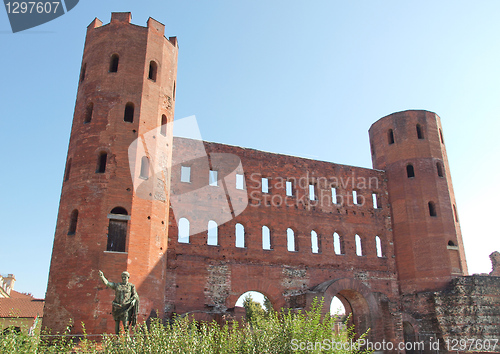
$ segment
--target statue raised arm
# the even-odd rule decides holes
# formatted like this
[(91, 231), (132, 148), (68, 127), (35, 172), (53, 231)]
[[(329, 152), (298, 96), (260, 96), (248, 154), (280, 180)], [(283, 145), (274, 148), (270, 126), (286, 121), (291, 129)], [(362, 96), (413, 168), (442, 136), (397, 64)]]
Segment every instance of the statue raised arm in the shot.
[(124, 271), (121, 276), (123, 282), (119, 283), (109, 282), (105, 277), (102, 271), (99, 270), (99, 276), (102, 282), (108, 287), (115, 290), (115, 298), (112, 303), (112, 314), (115, 321), (115, 333), (119, 335), (120, 323), (122, 321), (124, 329), (128, 332), (129, 327), (136, 324), (139, 304), (139, 298), (134, 285), (128, 282), (130, 275), (128, 272)]

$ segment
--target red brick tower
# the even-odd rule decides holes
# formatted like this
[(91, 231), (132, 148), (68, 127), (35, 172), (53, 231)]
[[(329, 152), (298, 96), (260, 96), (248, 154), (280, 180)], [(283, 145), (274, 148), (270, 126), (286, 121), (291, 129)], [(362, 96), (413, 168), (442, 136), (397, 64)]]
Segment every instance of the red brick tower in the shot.
[(405, 111), (389, 115), (375, 122), (369, 130), (374, 169), (386, 170), (389, 199), (391, 205), (396, 261), (402, 294), (438, 290), (455, 276), (468, 274), (455, 200), (440, 119), (435, 113), (424, 111)]
[[(164, 25), (150, 17), (145, 28), (130, 23), (131, 13), (112, 13), (110, 24), (104, 25), (96, 18), (88, 27), (66, 165), (54, 242), (46, 299), (43, 326), (54, 331), (62, 331), (71, 319), (74, 324), (73, 332), (80, 333), (82, 320), (89, 333), (114, 332), (114, 322), (110, 314), (114, 291), (105, 288), (98, 278), (98, 270), (102, 270), (110, 281), (120, 281), (120, 273), (126, 269), (131, 275), (130, 282), (135, 284), (140, 297), (140, 321), (159, 311), (158, 316), (163, 315), (169, 204), (168, 195), (170, 184), (167, 166), (171, 160), (172, 130), (164, 124), (173, 121), (178, 45), (175, 37), (164, 38)], [(129, 165), (129, 146), (133, 147)], [(132, 178), (130, 165), (134, 174)]]

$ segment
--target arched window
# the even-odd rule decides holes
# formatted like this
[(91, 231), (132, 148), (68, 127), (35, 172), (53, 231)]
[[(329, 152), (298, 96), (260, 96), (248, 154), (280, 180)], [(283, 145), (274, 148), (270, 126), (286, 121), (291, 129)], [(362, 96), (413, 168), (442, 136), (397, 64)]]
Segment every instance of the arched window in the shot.
[(332, 202), (333, 204), (337, 204), (337, 188), (332, 186), (331, 188), (331, 192)]
[(262, 246), (264, 250), (271, 250), (271, 243), (270, 230), (267, 226), (263, 226), (262, 229)]
[(394, 138), (394, 134), (392, 129), (389, 129), (388, 132), (388, 141), (389, 145), (394, 144), (395, 140)]
[(334, 248), (335, 254), (340, 255), (344, 254), (343, 240), (341, 236), (336, 232), (333, 234), (334, 240)]
[(424, 139), (424, 133), (422, 128), (420, 124), (417, 124), (416, 127), (417, 135), (418, 139)]
[(149, 159), (147, 156), (143, 156), (141, 159), (141, 165), (140, 174), (140, 178), (147, 179), (149, 178)]
[(406, 166), (407, 176), (409, 178), (414, 178), (415, 176), (414, 168), (413, 165), (409, 164)]
[(72, 158), (71, 157), (68, 161), (66, 168), (65, 176), (64, 180), (66, 181), (69, 180), (71, 167), (72, 162)]
[(245, 233), (243, 224), (237, 223), (235, 227), (235, 233), (236, 237), (235, 246), (239, 248), (244, 248), (245, 246)]
[(129, 219), (130, 221), (130, 217), (127, 212), (123, 207), (114, 207), (108, 216), (109, 221), (108, 230), (108, 237), (106, 250), (113, 252), (125, 252), (126, 247), (127, 225)]
[(218, 244), (218, 226), (216, 222), (212, 220), (211, 219), (208, 223), (208, 232), (207, 243), (208, 245), (217, 246)]
[(99, 154), (97, 167), (96, 172), (97, 173), (104, 173), (106, 170), (107, 158), (107, 154), (106, 152), (102, 152)]
[(90, 102), (87, 106), (85, 111), (84, 124), (89, 123), (90, 123), (92, 118), (93, 112), (93, 108), (94, 106), (92, 102)]
[(178, 231), (178, 242), (181, 243), (189, 243), (190, 229), (190, 224), (187, 218), (182, 218), (179, 220)]
[(311, 232), (311, 241), (312, 253), (319, 253), (319, 238), (317, 233), (313, 230)]
[(134, 105), (132, 102), (128, 102), (125, 107), (124, 116), (124, 121), (127, 122), (132, 123), (134, 118)]
[(382, 258), (383, 256), (382, 246), (380, 237), (378, 236), (376, 236), (375, 239), (376, 243), (376, 247), (377, 257)]
[(290, 228), (288, 228), (287, 231), (287, 250), (291, 252), (293, 252), (297, 251), (296, 243), (295, 240), (294, 231)]
[(443, 164), (441, 162), (438, 162), (436, 163), (437, 173), (439, 177), (444, 177), (444, 171)]
[(70, 225), (68, 231), (68, 235), (74, 235), (76, 231), (78, 218), (78, 210), (76, 209), (72, 211), (70, 218)]
[(167, 128), (167, 119), (166, 115), (162, 115), (161, 121), (160, 134), (164, 136), (166, 136)]
[(112, 214), (121, 215), (128, 215), (128, 213), (125, 208), (121, 207), (116, 207), (112, 209), (110, 213)]
[(84, 63), (81, 69), (80, 78), (80, 83), (84, 81), (86, 73), (86, 63)]
[(158, 67), (156, 62), (154, 61), (150, 61), (149, 69), (149, 73), (148, 78), (153, 81), (156, 81), (157, 75), (157, 67)]
[(429, 203), (428, 201), (429, 214), (432, 218), (433, 217), (437, 216), (436, 207), (434, 202), (430, 201)]
[(359, 235), (356, 234), (355, 236), (356, 254), (358, 256), (363, 256), (362, 245), (362, 241)]
[(113, 54), (111, 57), (110, 61), (109, 72), (117, 72), (118, 68), (119, 58), (118, 54)]
[(381, 207), (379, 200), (379, 196), (378, 193), (374, 192), (373, 191), (372, 196), (373, 208), (376, 209), (380, 209)]
[(449, 241), (448, 242), (448, 246), (454, 247), (455, 246), (456, 246), (454, 242), (451, 240)]

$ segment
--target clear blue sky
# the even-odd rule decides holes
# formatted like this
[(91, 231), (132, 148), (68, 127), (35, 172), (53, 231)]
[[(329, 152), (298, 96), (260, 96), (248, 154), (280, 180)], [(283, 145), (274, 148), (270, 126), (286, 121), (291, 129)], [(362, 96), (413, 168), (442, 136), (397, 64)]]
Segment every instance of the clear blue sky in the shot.
[(0, 112), (2, 132), (0, 147), (2, 151), (0, 209), (0, 274), (14, 273), (17, 279), (16, 290), (44, 297), (55, 225), (86, 30), (86, 26), (96, 17), (108, 24), (112, 11), (131, 11), (133, 23), (144, 27), (149, 16), (165, 24), (167, 36), (177, 36), (180, 44), (175, 118), (195, 115), (205, 140), (371, 168), (368, 130), (371, 124), (387, 114), (408, 109), (425, 109), (441, 116), (470, 273), (491, 271), (488, 254), (500, 248), (500, 235), (496, 224), (500, 174), (499, 162), (500, 100), (500, 1), (289, 1), (172, 1), (82, 0), (72, 11), (53, 21), (30, 30), (12, 35), (5, 10), (0, 10)]

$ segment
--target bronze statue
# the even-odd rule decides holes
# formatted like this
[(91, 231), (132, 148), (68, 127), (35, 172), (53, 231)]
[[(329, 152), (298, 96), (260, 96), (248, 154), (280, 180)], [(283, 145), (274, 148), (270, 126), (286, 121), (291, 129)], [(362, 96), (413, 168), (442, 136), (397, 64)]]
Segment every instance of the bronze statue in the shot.
[(99, 276), (103, 283), (108, 287), (115, 290), (115, 298), (112, 303), (112, 314), (115, 321), (115, 330), (116, 334), (119, 334), (120, 326), (120, 322), (122, 322), (125, 331), (128, 332), (130, 325), (134, 326), (137, 322), (137, 318), (139, 302), (139, 298), (134, 285), (128, 282), (130, 275), (129, 273), (125, 271), (121, 274), (122, 282), (118, 283), (109, 282), (104, 276), (103, 272), (99, 270)]

